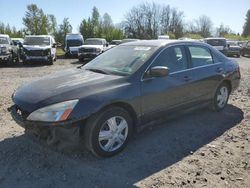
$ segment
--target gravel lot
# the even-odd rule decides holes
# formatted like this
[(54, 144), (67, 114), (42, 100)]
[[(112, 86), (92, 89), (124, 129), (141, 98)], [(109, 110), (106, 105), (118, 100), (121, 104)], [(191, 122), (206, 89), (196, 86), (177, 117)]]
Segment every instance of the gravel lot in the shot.
[(217, 113), (206, 110), (200, 110), (168, 121), (156, 126), (149, 128), (138, 134), (131, 140), (127, 148), (120, 155), (107, 159), (97, 159), (84, 150), (78, 153), (62, 153), (54, 151), (24, 134), (24, 130), (13, 121), (7, 109), (11, 104), (11, 94), (21, 85), (45, 75), (58, 71), (78, 66), (77, 60), (71, 59), (64, 60), (60, 59), (52, 66), (37, 65), (32, 66), (0, 67), (0, 187), (107, 187), (222, 187), (250, 187), (250, 181), (250, 59), (242, 56), (240, 59), (234, 58), (240, 63), (242, 79), (240, 88), (232, 94), (228, 106), (223, 112)]

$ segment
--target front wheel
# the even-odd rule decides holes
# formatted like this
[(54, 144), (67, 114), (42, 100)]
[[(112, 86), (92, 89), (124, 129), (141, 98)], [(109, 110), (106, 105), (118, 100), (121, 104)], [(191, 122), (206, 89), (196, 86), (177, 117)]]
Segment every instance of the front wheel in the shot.
[(217, 88), (213, 101), (213, 109), (216, 111), (220, 111), (224, 109), (227, 104), (230, 92), (228, 84), (224, 83), (223, 83)]
[(88, 120), (84, 130), (84, 141), (87, 149), (91, 151), (94, 155), (104, 157), (110, 157), (122, 151), (126, 146), (130, 136), (132, 132), (132, 119), (127, 111), (119, 107), (111, 107), (93, 116)]

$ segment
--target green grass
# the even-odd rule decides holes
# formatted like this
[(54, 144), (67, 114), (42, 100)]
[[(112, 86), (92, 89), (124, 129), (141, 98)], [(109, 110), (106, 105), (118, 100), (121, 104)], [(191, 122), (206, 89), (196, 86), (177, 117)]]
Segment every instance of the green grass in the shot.
[(63, 52), (62, 48), (57, 48), (56, 51), (56, 56), (58, 57), (59, 56), (63, 56), (64, 54), (64, 50)]

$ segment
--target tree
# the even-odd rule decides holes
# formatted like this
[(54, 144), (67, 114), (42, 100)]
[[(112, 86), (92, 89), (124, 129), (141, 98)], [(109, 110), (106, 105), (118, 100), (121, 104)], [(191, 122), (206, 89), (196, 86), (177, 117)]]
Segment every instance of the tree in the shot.
[(217, 36), (221, 37), (225, 37), (227, 35), (232, 34), (232, 30), (228, 27), (230, 26), (224, 26), (222, 23), (216, 30), (216, 32)]
[(24, 30), (22, 29), (18, 30), (14, 27), (11, 27), (9, 24), (5, 25), (4, 23), (0, 22), (0, 33), (3, 34), (7, 34), (12, 38), (23, 38), (24, 36)]
[(99, 33), (100, 25), (100, 15), (98, 9), (94, 6), (92, 10), (91, 25), (93, 28), (93, 37), (100, 37), (100, 31)]
[(200, 16), (197, 20), (193, 20), (193, 22), (189, 23), (188, 30), (187, 28), (187, 33), (196, 34), (197, 34), (205, 38), (211, 36), (213, 27), (213, 24), (210, 18), (205, 15)]
[(132, 8), (125, 16), (124, 28), (126, 36), (135, 38), (144, 39), (155, 39), (160, 34), (164, 34), (171, 33), (178, 38), (182, 36), (184, 27), (183, 20), (183, 12), (181, 12), (176, 9), (172, 9), (169, 5), (165, 6), (161, 6), (155, 3), (142, 3), (137, 6)]
[(245, 37), (250, 36), (250, 8), (247, 12), (244, 26), (243, 27), (243, 31), (242, 35)]
[(57, 24), (56, 17), (53, 15), (51, 14), (46, 17), (48, 17), (49, 27), (48, 32), (53, 35), (55, 35), (57, 31)]
[(56, 33), (55, 36), (55, 40), (63, 44), (64, 44), (64, 40), (66, 36), (68, 33), (72, 33), (72, 27), (69, 21), (69, 18), (64, 18), (62, 24), (59, 25), (59, 29)]
[(47, 17), (44, 15), (43, 10), (38, 8), (37, 5), (33, 4), (31, 4), (27, 6), (27, 10), (25, 14), (25, 17), (23, 17), (23, 23), (25, 26), (27, 31), (31, 34), (36, 35), (43, 34), (47, 34)]

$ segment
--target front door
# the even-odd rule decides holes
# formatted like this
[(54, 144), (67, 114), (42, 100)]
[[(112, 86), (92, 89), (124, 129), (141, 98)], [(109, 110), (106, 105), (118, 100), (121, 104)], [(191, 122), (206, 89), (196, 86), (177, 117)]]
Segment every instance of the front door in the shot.
[(163, 66), (168, 67), (169, 71), (169, 75), (165, 77), (144, 78), (141, 83), (141, 109), (143, 117), (143, 120), (147, 121), (149, 119), (154, 118), (171, 109), (186, 104), (191, 100), (190, 98), (192, 90), (192, 73), (190, 72), (184, 46), (175, 46), (169, 47), (163, 50), (158, 57), (157, 57), (149, 68), (156, 66)]

